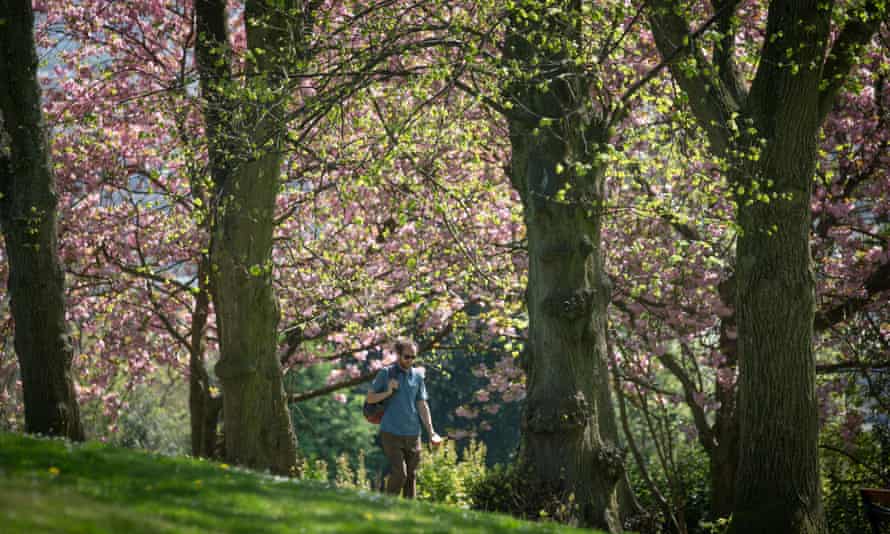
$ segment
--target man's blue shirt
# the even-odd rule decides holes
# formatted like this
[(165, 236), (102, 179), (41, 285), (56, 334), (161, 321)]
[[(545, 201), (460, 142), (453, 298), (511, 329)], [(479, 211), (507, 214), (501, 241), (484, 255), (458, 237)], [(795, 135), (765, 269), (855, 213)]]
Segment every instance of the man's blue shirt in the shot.
[(380, 393), (386, 391), (388, 382), (391, 378), (399, 380), (399, 387), (392, 396), (385, 400), (386, 408), (380, 427), (382, 431), (401, 436), (416, 436), (421, 434), (421, 424), (416, 404), (420, 400), (427, 400), (427, 394), (423, 377), (420, 372), (413, 368), (407, 371), (404, 370), (397, 364), (380, 370), (372, 384), (372, 388), (375, 393)]

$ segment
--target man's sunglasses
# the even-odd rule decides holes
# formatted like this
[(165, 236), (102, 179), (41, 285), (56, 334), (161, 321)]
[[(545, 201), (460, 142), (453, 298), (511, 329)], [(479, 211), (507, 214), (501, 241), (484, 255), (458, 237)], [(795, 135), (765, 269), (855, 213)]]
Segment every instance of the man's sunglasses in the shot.
[(416, 357), (417, 356), (409, 355), (401, 355), (402, 358), (406, 360), (414, 360)]

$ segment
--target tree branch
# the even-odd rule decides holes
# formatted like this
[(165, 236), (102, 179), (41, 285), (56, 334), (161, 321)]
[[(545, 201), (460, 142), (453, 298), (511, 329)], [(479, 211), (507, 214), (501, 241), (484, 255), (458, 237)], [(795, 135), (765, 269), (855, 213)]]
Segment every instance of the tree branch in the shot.
[(106, 245), (102, 242), (100, 249), (106, 261), (115, 266), (122, 271), (132, 276), (153, 281), (159, 284), (164, 285), (168, 284), (177, 288), (181, 291), (190, 292), (193, 288), (188, 284), (184, 283), (174, 278), (169, 278), (155, 274), (149, 265), (135, 266), (124, 263), (111, 255), (108, 251)]
[(665, 516), (669, 518), (676, 527), (679, 527), (676, 517), (667, 500), (652, 479), (646, 466), (647, 463), (637, 445), (630, 427), (626, 406), (625, 395), (621, 388), (620, 379), (617, 370), (617, 366), (612, 366), (613, 384), (614, 389), (618, 398), (619, 415), (626, 441), (643, 479)]
[(828, 310), (817, 312), (814, 321), (814, 330), (818, 332), (825, 330), (839, 323), (843, 322), (860, 311), (868, 305), (877, 294), (890, 290), (890, 261), (885, 261), (864, 281), (863, 286), (866, 292), (865, 296), (855, 296)]
[[(716, 74), (716, 70), (695, 45), (696, 38), (709, 26), (724, 16), (726, 12), (735, 7), (735, 3), (730, 1), (725, 4), (700, 28), (694, 32), (690, 31), (686, 20), (678, 14), (680, 7), (677, 0), (649, 0), (649, 18), (656, 44), (664, 60), (658, 68), (666, 64), (670, 69), (672, 75), (688, 96), (691, 109), (700, 123), (707, 133), (713, 149), (717, 154), (721, 154), (728, 148), (730, 141), (725, 123), (740, 107), (741, 103), (733, 97), (733, 93)], [(694, 65), (682, 65), (686, 59), (693, 61)]]
[(684, 399), (692, 414), (694, 422), (699, 434), (699, 440), (704, 448), (708, 451), (713, 450), (717, 444), (712, 429), (708, 423), (703, 407), (696, 401), (695, 396), (698, 390), (686, 371), (679, 363), (670, 352), (666, 352), (657, 356), (660, 362), (679, 380), (684, 391)]
[[(332, 393), (341, 389), (350, 388), (373, 380), (377, 373), (376, 371), (363, 374), (357, 377), (303, 393), (290, 394), (287, 398), (288, 403), (296, 403)], [(433, 348), (442, 339), (450, 334), (453, 329), (453, 325), (449, 322), (443, 329), (438, 332), (431, 338), (419, 344), (418, 349), (418, 354), (425, 352)]]
[(837, 96), (847, 79), (849, 72), (858, 60), (859, 52), (873, 37), (886, 14), (886, 9), (875, 0), (868, 0), (862, 9), (865, 16), (863, 21), (860, 11), (850, 13), (847, 21), (829, 53), (823, 68), (822, 79), (822, 93), (819, 100), (819, 114), (820, 124), (824, 121), (831, 109)]
[(722, 36), (719, 42), (715, 44), (713, 52), (713, 61), (718, 70), (718, 73), (726, 88), (736, 102), (741, 102), (746, 98), (745, 89), (740, 80), (734, 61), (734, 48), (738, 24), (733, 16), (736, 9), (741, 4), (741, 0), (712, 0), (712, 4), (718, 17), (717, 26), (717, 32)]
[(847, 372), (864, 371), (890, 369), (890, 361), (883, 362), (851, 361), (832, 364), (821, 364), (816, 366), (816, 374), (831, 374)]

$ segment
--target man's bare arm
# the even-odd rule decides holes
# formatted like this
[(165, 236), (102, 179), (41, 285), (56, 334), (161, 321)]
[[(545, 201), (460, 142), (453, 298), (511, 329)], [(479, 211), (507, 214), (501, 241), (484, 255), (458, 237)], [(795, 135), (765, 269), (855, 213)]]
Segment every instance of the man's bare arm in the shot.
[(428, 405), (425, 400), (417, 400), (416, 404), (418, 411), (420, 417), (424, 427), (426, 429), (428, 436), (432, 437), (432, 436), (436, 435), (432, 424), (431, 417)]
[(378, 403), (393, 395), (398, 388), (398, 381), (394, 379), (391, 379), (388, 384), (388, 389), (382, 392), (378, 393), (373, 391), (369, 391), (367, 395), (366, 399), (369, 404), (373, 404)]

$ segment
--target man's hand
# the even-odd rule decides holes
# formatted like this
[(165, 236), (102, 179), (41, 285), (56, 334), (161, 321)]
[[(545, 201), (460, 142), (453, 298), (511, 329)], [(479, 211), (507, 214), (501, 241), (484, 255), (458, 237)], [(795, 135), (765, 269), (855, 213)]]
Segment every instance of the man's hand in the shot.
[(438, 446), (442, 443), (443, 439), (442, 437), (437, 434), (438, 433), (433, 432), (430, 437), (430, 442), (433, 447), (437, 447)]
[(379, 393), (372, 390), (367, 393), (366, 400), (369, 404), (373, 404), (385, 401), (388, 398), (395, 394), (399, 387), (399, 383), (397, 379), (390, 379), (387, 384), (387, 389), (379, 392)]

